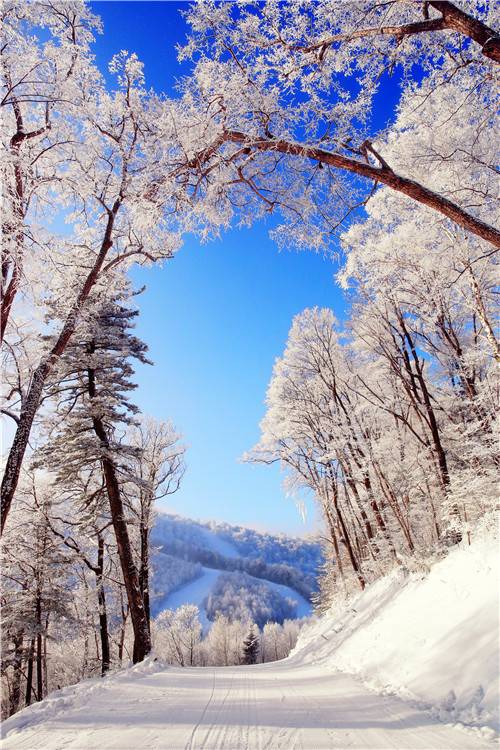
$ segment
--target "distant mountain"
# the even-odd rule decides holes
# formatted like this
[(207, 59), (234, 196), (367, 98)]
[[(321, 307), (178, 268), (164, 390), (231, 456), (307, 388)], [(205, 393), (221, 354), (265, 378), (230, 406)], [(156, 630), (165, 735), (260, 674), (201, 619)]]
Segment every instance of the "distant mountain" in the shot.
[(235, 619), (251, 619), (261, 626), (267, 622), (304, 617), (311, 613), (311, 596), (316, 587), (316, 576), (322, 561), (320, 546), (316, 541), (281, 535), (274, 535), (224, 523), (209, 522), (204, 523), (160, 512), (152, 533), (153, 547), (152, 613), (154, 617), (165, 608), (174, 609), (186, 603), (195, 604), (199, 607), (203, 624), (207, 628), (219, 612)]

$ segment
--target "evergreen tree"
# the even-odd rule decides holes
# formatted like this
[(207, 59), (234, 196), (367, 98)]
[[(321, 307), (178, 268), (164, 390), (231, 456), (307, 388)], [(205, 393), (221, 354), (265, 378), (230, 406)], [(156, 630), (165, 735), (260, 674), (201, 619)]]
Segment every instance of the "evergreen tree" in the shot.
[[(130, 360), (134, 359), (144, 363), (148, 361), (145, 355), (147, 347), (130, 330), (137, 312), (125, 304), (131, 291), (124, 285), (102, 297), (96, 295), (91, 314), (87, 314), (66, 351), (53, 389), (58, 401), (57, 415), (64, 418), (60, 427), (55, 426), (55, 435), (44, 452), (48, 465), (57, 471), (56, 483), (70, 491), (81, 486), (82, 475), (87, 476), (96, 471), (101, 474), (108, 501), (134, 632), (134, 661), (141, 661), (151, 648), (150, 634), (136, 565), (129, 533), (126, 506), (123, 496), (123, 484), (133, 479), (130, 472), (130, 458), (138, 455), (138, 450), (122, 440), (126, 428), (134, 423), (138, 408), (129, 400), (129, 393), (136, 387), (132, 381), (133, 370)], [(92, 522), (96, 514), (96, 503), (91, 498), (83, 497), (84, 520)]]
[(258, 635), (255, 631), (253, 624), (245, 639), (243, 644), (243, 648), (244, 664), (250, 665), (256, 663), (259, 649), (259, 639)]

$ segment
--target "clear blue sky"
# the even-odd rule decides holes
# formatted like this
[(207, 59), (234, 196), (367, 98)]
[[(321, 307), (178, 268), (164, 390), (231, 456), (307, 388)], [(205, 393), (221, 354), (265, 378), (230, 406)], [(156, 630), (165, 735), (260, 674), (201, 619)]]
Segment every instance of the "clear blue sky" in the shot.
[[(275, 531), (302, 534), (318, 528), (313, 504), (309, 500), (307, 518), (304, 524), (291, 498), (285, 497), (279, 468), (244, 464), (238, 458), (259, 439), (258, 424), (263, 415), (265, 394), (275, 358), (282, 353), (293, 316), (308, 306), (330, 306), (341, 319), (345, 309), (344, 298), (334, 282), (335, 264), (325, 257), (310, 253), (279, 252), (268, 236), (269, 226), (259, 225), (251, 229), (230, 231), (222, 240), (201, 246), (191, 239), (173, 260), (161, 268), (133, 271), (133, 280), (148, 287), (139, 300), (141, 311), (137, 332), (150, 347), (150, 356), (156, 366), (139, 369), (136, 402), (144, 412), (160, 418), (172, 418), (189, 446), (187, 457), (188, 469), (181, 489), (165, 505), (176, 513), (197, 518), (220, 520)], [(170, 2), (93, 2), (93, 9), (104, 21), (104, 35), (99, 37), (95, 48), (98, 63), (104, 72), (111, 55), (122, 49), (137, 53), (144, 63), (147, 85), (169, 94), (183, 70), (176, 61), (175, 44), (183, 40), (186, 28), (178, 11), (187, 4)], [(379, 116), (383, 118), (389, 107), (383, 106)], [(389, 97), (396, 95), (391, 86)]]

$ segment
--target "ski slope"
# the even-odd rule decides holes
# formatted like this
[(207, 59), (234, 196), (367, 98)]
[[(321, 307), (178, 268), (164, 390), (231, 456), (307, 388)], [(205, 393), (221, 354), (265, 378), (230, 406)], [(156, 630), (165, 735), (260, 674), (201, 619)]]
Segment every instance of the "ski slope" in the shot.
[[(289, 586), (273, 582), (266, 578), (266, 566), (270, 566), (268, 573), (273, 579), (272, 566), (280, 563), (310, 580), (321, 561), (318, 544), (310, 541), (266, 534), (225, 524), (205, 523), (165, 513), (159, 513), (152, 534), (153, 543), (157, 550), (154, 557), (152, 580), (152, 612), (154, 617), (167, 608), (174, 610), (186, 604), (196, 605), (200, 611), (200, 619), (205, 631), (211, 626), (206, 614), (204, 600), (212, 593), (221, 574), (244, 573), (252, 581), (260, 585), (264, 584), (285, 599), (296, 601), (296, 618), (308, 617), (312, 612), (312, 605), (304, 596)], [(264, 563), (257, 578), (248, 571), (249, 565), (258, 560)]]
[(186, 604), (196, 605), (199, 610), (199, 619), (204, 629), (208, 629), (211, 624), (207, 618), (205, 609), (203, 603), (222, 571), (217, 570), (205, 567), (202, 567), (202, 575), (194, 580), (180, 587), (168, 595), (165, 599), (163, 603), (162, 609), (169, 609), (174, 610)]
[(312, 605), (300, 594), (293, 589), (287, 586), (269, 581), (266, 579), (253, 579), (264, 581), (266, 585), (275, 590), (285, 598), (288, 598), (296, 602), (297, 606), (296, 613), (296, 618), (302, 618), (311, 616), (313, 611)]
[[(223, 571), (210, 568), (203, 566), (201, 576), (181, 586), (169, 594), (162, 600), (160, 609), (170, 609), (174, 610), (186, 604), (196, 605), (200, 612), (200, 621), (204, 629), (208, 629), (212, 624), (207, 618), (204, 601), (214, 586), (217, 579)], [(312, 613), (312, 605), (302, 596), (292, 588), (263, 579), (259, 579), (249, 576), (249, 578), (260, 583), (265, 583), (268, 587), (273, 589), (283, 596), (296, 602), (297, 606), (296, 614), (297, 618), (309, 617)]]
[(342, 673), (328, 674), (313, 665), (298, 665), (291, 660), (249, 667), (162, 669), (150, 659), (144, 663), (102, 681), (92, 680), (57, 692), (41, 703), (24, 710), (5, 722), (3, 729), (7, 736), (2, 746), (4, 750), (156, 750), (337, 750), (471, 750), (493, 748), (492, 743), (473, 730), (460, 730), (444, 724), (397, 698), (375, 695), (352, 677)]

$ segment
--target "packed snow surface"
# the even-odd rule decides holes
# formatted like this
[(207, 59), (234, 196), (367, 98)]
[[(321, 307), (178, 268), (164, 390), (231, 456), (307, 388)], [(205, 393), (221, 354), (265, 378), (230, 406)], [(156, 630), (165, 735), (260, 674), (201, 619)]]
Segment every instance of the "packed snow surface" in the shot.
[(375, 695), (352, 677), (342, 673), (332, 674), (317, 666), (296, 664), (286, 661), (250, 667), (202, 668), (161, 668), (149, 661), (102, 681), (94, 680), (57, 692), (41, 703), (24, 710), (4, 723), (4, 750), (147, 750), (325, 750), (342, 748), (372, 750), (472, 750), (491, 747), (491, 743), (477, 733), (458, 731), (395, 697)]

